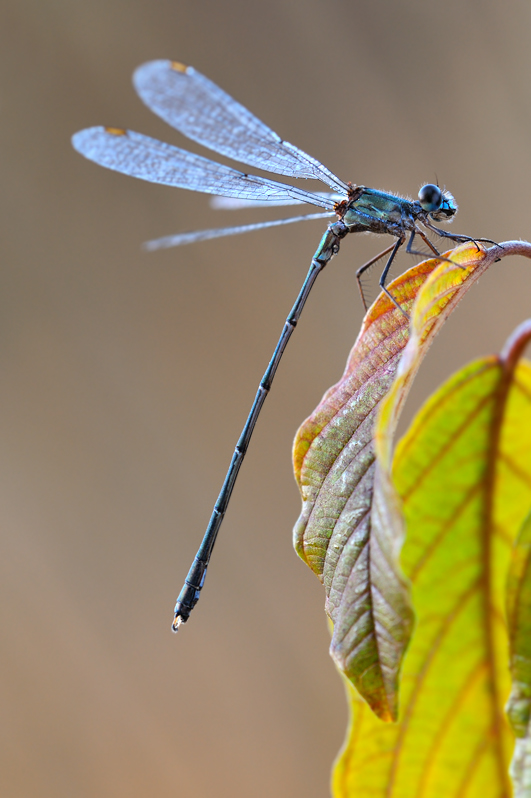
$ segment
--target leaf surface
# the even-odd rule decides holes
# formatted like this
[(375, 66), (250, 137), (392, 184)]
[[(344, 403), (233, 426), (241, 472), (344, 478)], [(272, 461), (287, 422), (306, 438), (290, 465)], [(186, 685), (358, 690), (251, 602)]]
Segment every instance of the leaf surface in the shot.
[[(373, 436), (377, 411), (393, 380), (409, 335), (407, 319), (383, 293), (369, 310), (340, 382), (328, 391), (312, 415), (301, 425), (294, 443), (294, 468), (302, 499), (302, 511), (294, 530), (294, 544), (297, 552), (324, 584), (326, 596), (325, 609), (334, 625), (330, 652), (340, 670), (349, 678), (383, 720), (396, 720), (398, 708), (398, 674), (413, 623), (408, 588), (397, 562), (403, 531), (388, 517), (394, 493), (385, 488), (385, 471), (376, 476)], [(495, 259), (523, 247), (519, 241), (486, 250), (473, 244), (461, 245), (446, 255), (452, 262), (431, 259), (415, 266), (390, 284), (389, 290), (408, 314), (418, 294), (415, 313), (417, 344), (393, 405), (387, 427), (392, 430), (419, 363), (447, 316), (474, 282)], [(380, 485), (373, 503), (375, 476)], [(398, 518), (396, 509), (390, 513)]]
[[(334, 771), (335, 798), (440, 798), (508, 798), (512, 794), (508, 771), (514, 739), (502, 709), (510, 688), (507, 631), (504, 616), (506, 579), (513, 541), (531, 505), (531, 365), (518, 359), (531, 334), (529, 322), (517, 330), (500, 355), (477, 360), (457, 373), (426, 403), (397, 447), (393, 469), (394, 483), (402, 501), (408, 534), (400, 558), (406, 577), (410, 580), (417, 616), (415, 632), (402, 669), (400, 720), (395, 724), (382, 724), (349, 685), (351, 720), (347, 739)], [(403, 388), (415, 370), (422, 341), (414, 315), (412, 336), (395, 384), (381, 409), (377, 441), (385, 465)]]

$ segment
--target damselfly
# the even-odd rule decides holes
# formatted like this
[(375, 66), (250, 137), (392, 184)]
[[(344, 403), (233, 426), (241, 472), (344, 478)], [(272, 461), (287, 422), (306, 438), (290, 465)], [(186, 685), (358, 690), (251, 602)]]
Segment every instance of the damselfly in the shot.
[(338, 220), (329, 224), (312, 259), (309, 271), (285, 324), (237, 444), (202, 542), (177, 600), (172, 628), (175, 632), (186, 621), (199, 598), (216, 538), (228, 506), (231, 494), (257, 420), (282, 356), (318, 274), (339, 250), (341, 240), (349, 233), (366, 232), (391, 235), (397, 240), (357, 270), (356, 274), (365, 306), (360, 277), (371, 265), (388, 255), (379, 284), (401, 311), (385, 284), (393, 260), (407, 239), (406, 251), (417, 255), (412, 244), (417, 234), (435, 255), (440, 255), (425, 231), (430, 231), (455, 242), (472, 241), (471, 237), (451, 234), (434, 226), (433, 222), (450, 221), (458, 210), (451, 193), (433, 184), (423, 185), (415, 201), (388, 193), (344, 182), (315, 159), (281, 138), (240, 104), (193, 68), (171, 61), (154, 61), (141, 66), (134, 74), (134, 85), (140, 97), (149, 108), (190, 139), (227, 157), (263, 170), (294, 178), (316, 179), (328, 186), (332, 192), (312, 192), (263, 177), (251, 175), (135, 132), (116, 128), (96, 127), (83, 130), (73, 136), (73, 145), (82, 155), (105, 167), (145, 180), (234, 199), (232, 207), (257, 204), (288, 205), (307, 204), (323, 208), (322, 212), (257, 224), (180, 234), (148, 243), (148, 248), (171, 246), (306, 220), (334, 217)]

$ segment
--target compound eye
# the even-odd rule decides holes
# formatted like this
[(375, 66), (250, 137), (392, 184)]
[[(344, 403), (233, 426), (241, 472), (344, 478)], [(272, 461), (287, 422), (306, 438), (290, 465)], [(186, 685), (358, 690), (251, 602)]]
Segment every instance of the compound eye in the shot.
[(420, 190), (418, 196), (420, 204), (424, 211), (431, 213), (439, 209), (441, 205), (443, 197), (441, 190), (439, 187), (433, 184), (425, 184)]

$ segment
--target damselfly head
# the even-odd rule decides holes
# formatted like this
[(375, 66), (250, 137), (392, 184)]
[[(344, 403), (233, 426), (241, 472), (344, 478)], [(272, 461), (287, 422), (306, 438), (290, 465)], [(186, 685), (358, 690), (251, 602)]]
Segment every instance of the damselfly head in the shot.
[(451, 220), (458, 210), (457, 204), (452, 194), (445, 189), (441, 190), (440, 187), (434, 184), (427, 184), (421, 187), (418, 196), (422, 209), (428, 213), (432, 219), (439, 222)]

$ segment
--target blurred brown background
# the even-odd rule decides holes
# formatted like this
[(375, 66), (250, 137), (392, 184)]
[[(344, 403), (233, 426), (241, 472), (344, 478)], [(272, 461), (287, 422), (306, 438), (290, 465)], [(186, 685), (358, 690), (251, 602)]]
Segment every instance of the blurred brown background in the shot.
[[(454, 229), (495, 239), (531, 238), (531, 6), (527, 0), (421, 2), (338, 0), (226, 0), (3, 0), (0, 30), (0, 134), (2, 249), (0, 280), (1, 441), (1, 732), (0, 793), (7, 798), (272, 796), (327, 796), (330, 766), (344, 736), (346, 713), (341, 684), (328, 655), (322, 588), (291, 550), (291, 529), (300, 509), (291, 472), (290, 451), (294, 431), (341, 372), (362, 316), (353, 273), (381, 244), (372, 237), (351, 237), (320, 279), (278, 374), (236, 488), (201, 603), (177, 638), (169, 632), (174, 600), (200, 540), (254, 392), (325, 225), (318, 222), (152, 254), (141, 251), (142, 241), (182, 230), (273, 218), (276, 211), (213, 212), (204, 196), (135, 181), (89, 164), (70, 148), (71, 133), (94, 124), (126, 126), (186, 147), (186, 143), (144, 107), (130, 86), (132, 70), (147, 59), (170, 58), (193, 64), (281, 133), (347, 180), (416, 196), (420, 184), (437, 179), (453, 191), (461, 207)], [(499, 347), (516, 324), (530, 315), (531, 264), (515, 258), (495, 266), (466, 299), (432, 349), (416, 387), (410, 408), (456, 366)]]

